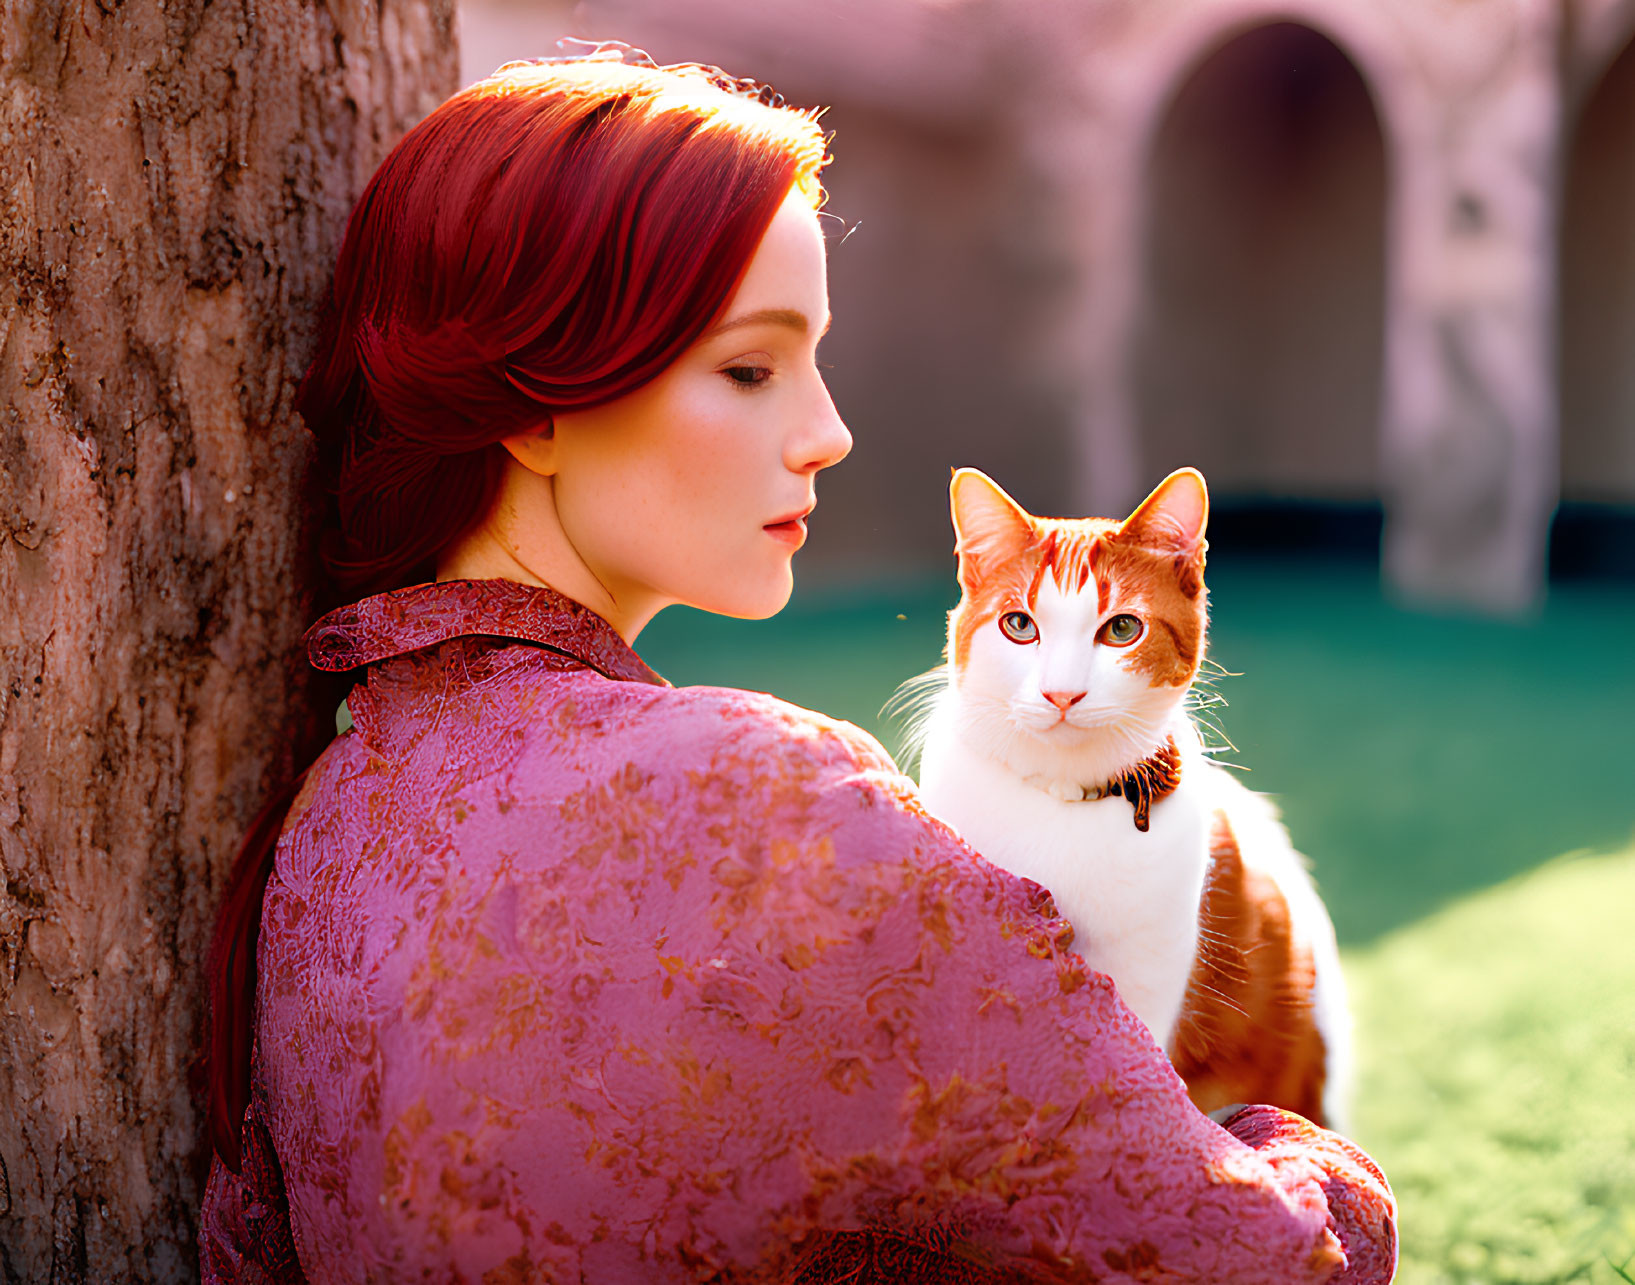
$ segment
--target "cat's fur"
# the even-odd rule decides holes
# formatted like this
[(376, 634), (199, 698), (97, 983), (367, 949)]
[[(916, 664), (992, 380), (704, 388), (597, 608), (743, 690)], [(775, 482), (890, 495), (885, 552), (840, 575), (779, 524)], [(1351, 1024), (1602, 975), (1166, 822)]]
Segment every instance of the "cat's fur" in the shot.
[[(1170, 1055), (1200, 1109), (1240, 1102), (1270, 1102), (1332, 1126), (1343, 1114), (1349, 1058), (1348, 1016), (1332, 925), (1272, 806), (1209, 760), (1186, 703), (1204, 655), (1207, 611), (1203, 577), (1208, 498), (1202, 476), (1190, 469), (1171, 474), (1127, 520), (1034, 518), (977, 470), (963, 469), (950, 484), (962, 598), (950, 616), (947, 679), (924, 725), (920, 775), (924, 804), (994, 863), (1042, 883), (1075, 927), (1074, 948), (1105, 974)], [(1151, 804), (1148, 828), (1140, 831), (1130, 798), (1095, 793), (1172, 740), (1180, 760), (1180, 782)], [(1140, 635), (1123, 646), (1116, 640), (1133, 626), (1113, 619), (1127, 614), (1141, 621)]]

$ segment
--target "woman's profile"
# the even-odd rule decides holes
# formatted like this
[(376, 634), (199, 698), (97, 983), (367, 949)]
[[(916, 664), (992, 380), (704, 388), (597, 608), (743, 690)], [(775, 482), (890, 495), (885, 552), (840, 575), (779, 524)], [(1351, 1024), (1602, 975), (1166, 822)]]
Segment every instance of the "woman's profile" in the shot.
[(1250, 1106), (1219, 1126), (1198, 1112), (1147, 1030), (1075, 952), (1047, 894), (983, 861), (926, 814), (886, 753), (861, 731), (751, 692), (668, 686), (630, 646), (653, 614), (673, 603), (757, 618), (784, 606), (817, 475), (851, 446), (814, 360), (829, 315), (818, 184), (827, 146), (813, 116), (708, 67), (663, 68), (617, 47), (504, 69), (444, 104), (404, 138), (369, 184), (347, 228), (317, 354), (299, 395), (336, 503), (326, 564), (348, 599), (307, 634), (313, 664), (349, 680), (349, 726), (313, 763), (287, 811), (257, 828), (229, 890), (212, 964), (211, 1167), (199, 1239), (205, 1280), (492, 1281), (1164, 1280), (1214, 1282), (1388, 1281), (1395, 1263), (1395, 1211), (1383, 1175), (1356, 1146), (1284, 1112)]

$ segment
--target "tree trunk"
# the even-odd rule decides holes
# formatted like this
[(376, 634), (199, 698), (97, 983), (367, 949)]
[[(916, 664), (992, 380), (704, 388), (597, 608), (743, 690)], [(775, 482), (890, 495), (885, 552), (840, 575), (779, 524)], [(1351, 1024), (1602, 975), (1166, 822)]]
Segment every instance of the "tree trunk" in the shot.
[(259, 801), (291, 773), (296, 747), (315, 730), (297, 645), (312, 606), (306, 436), (290, 407), (345, 219), (365, 180), (400, 133), (456, 87), (452, 0), (80, 0), (7, 0), (0, 22), (0, 755), (0, 1278), (7, 1282), (180, 1281), (194, 1278), (201, 1117), (186, 1078), (201, 1032), (200, 966), (221, 884)]

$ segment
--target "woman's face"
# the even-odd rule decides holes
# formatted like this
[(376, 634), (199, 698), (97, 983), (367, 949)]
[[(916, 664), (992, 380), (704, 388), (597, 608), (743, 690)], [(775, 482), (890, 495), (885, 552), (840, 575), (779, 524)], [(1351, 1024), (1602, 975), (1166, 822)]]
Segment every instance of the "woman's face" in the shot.
[(728, 616), (764, 618), (783, 608), (792, 590), (791, 559), (806, 537), (804, 519), (815, 503), (814, 476), (846, 455), (852, 442), (815, 365), (817, 345), (829, 322), (825, 247), (813, 209), (797, 192), (781, 205), (720, 322), (658, 377), (637, 391), (593, 410), (557, 415), (550, 447), (555, 511), (568, 544), (614, 604), (615, 624), (628, 638), (661, 607), (678, 602)]

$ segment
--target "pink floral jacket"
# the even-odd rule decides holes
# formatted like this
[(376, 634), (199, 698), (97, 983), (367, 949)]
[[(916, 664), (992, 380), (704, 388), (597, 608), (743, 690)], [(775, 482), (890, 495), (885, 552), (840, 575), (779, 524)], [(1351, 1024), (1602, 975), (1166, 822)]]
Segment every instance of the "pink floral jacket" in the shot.
[(316, 666), (360, 674), (347, 703), (355, 724), (319, 758), (281, 836), (260, 935), (256, 1067), (240, 1175), (214, 1164), (203, 1208), (201, 1251), (205, 1280), (719, 1282), (872, 1279), (1385, 1283), (1395, 1268), (1395, 1209), (1384, 1176), (1356, 1146), (1282, 1111), (1252, 1107), (1221, 1128), (1197, 1112), (1150, 1033), (1069, 946), (1070, 931), (1040, 887), (990, 866), (924, 812), (885, 752), (860, 730), (752, 692), (666, 686), (601, 619), (556, 593), (505, 581), (455, 581), (381, 594), (326, 616), (307, 636)]

